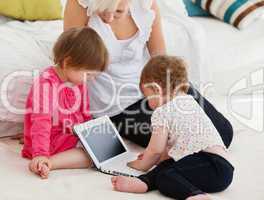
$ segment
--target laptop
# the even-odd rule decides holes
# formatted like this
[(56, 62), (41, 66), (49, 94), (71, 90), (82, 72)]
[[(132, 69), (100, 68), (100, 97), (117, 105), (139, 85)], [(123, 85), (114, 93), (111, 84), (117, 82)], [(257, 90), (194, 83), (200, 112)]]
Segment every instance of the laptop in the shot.
[(113, 175), (121, 175), (125, 176), (136, 177), (144, 173), (139, 171), (138, 171), (127, 166), (127, 163), (137, 159), (138, 153), (134, 153), (129, 151), (123, 140), (119, 134), (116, 128), (108, 116), (104, 116), (75, 126), (73, 127), (73, 131), (79, 138), (84, 148), (90, 156), (94, 163), (98, 171), (108, 174)]

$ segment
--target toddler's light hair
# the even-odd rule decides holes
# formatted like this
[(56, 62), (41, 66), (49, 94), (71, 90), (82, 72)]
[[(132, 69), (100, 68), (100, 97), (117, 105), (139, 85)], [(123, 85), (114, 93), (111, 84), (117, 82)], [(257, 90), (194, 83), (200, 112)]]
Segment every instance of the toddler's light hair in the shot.
[(150, 59), (143, 69), (141, 75), (140, 84), (140, 88), (142, 89), (148, 84), (152, 84), (156, 85), (156, 84), (167, 94), (172, 94), (176, 93), (181, 92), (187, 93), (189, 88), (188, 79), (187, 65), (185, 61), (181, 58), (180, 57), (163, 55), (159, 55)]

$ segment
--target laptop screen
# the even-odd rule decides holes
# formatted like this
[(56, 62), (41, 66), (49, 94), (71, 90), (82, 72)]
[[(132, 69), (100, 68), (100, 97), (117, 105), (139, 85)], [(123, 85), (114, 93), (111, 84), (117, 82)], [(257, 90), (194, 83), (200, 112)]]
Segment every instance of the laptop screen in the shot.
[(93, 152), (97, 159), (100, 163), (105, 161), (116, 156), (125, 152), (126, 152), (126, 150), (122, 143), (120, 141), (116, 134), (112, 124), (109, 122), (103, 122), (82, 131), (82, 133), (86, 141)]

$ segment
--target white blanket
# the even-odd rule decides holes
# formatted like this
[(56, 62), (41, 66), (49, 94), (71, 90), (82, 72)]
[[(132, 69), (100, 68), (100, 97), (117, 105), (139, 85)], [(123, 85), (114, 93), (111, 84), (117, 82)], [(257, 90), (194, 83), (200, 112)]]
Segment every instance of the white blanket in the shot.
[[(18, 152), (20, 148), (12, 143), (7, 145), (0, 142), (0, 175), (1, 179), (0, 184), (1, 191), (0, 196), (0, 200), (45, 200), (49, 199), (70, 200), (76, 199), (80, 200), (95, 199), (120, 200), (134, 199), (135, 200), (157, 200), (168, 199), (156, 191), (146, 194), (137, 195), (133, 194), (120, 193), (112, 191), (110, 180), (110, 176), (86, 169), (80, 170), (63, 170), (51, 172), (50, 176), (48, 180), (41, 180), (36, 176), (29, 172), (27, 167), (28, 161), (21, 158)], [(251, 133), (249, 130), (244, 131), (237, 131), (236, 136), (230, 151), (233, 162), (236, 168), (233, 184), (225, 191), (217, 194), (213, 194), (213, 200), (264, 200), (263, 190), (264, 178), (263, 170), (264, 160), (263, 162), (264, 148), (263, 143), (264, 135)], [(137, 148), (133, 146), (131, 149), (136, 150)]]

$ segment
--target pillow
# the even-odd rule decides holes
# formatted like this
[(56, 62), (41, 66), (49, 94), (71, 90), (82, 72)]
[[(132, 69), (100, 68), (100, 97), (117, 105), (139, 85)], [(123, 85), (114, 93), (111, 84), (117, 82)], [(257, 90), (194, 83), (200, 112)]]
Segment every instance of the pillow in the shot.
[(264, 0), (210, 0), (192, 0), (194, 3), (201, 7), (205, 10), (211, 13), (211, 14), (227, 23), (231, 24), (240, 29), (243, 29), (251, 25), (257, 21), (262, 20), (263, 20), (264, 12)]
[(43, 69), (53, 64), (52, 57), (52, 48), (56, 40), (63, 30), (63, 24), (62, 20), (44, 21), (28, 22), (24, 23), (18, 20), (14, 20), (8, 23), (0, 25), (0, 121), (17, 122), (23, 122), (24, 114), (23, 110), (25, 106), (26, 99), (30, 88), (32, 84), (32, 75), (37, 74), (31, 70)]
[(199, 16), (206, 17), (211, 15), (206, 11), (204, 10), (200, 7), (192, 2), (192, 0), (183, 0), (187, 10), (189, 16)]
[(61, 1), (59, 0), (1, 0), (0, 3), (0, 15), (2, 15), (10, 17), (21, 20), (50, 20), (61, 19), (62, 17), (62, 8)]

